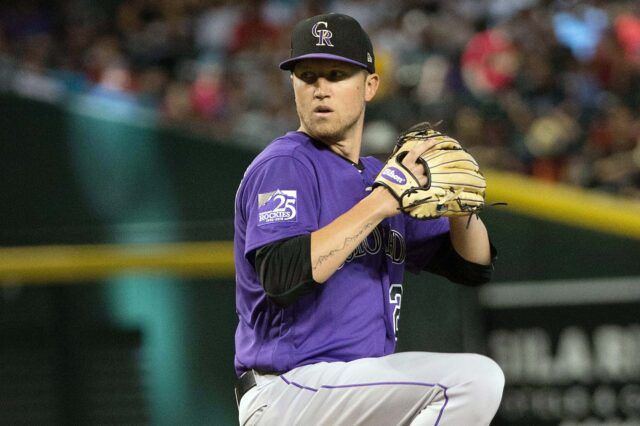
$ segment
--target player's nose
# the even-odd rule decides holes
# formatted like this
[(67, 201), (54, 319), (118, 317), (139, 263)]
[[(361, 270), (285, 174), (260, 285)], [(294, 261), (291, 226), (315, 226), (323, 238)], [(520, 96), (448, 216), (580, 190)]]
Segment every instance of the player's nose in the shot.
[(315, 85), (314, 96), (317, 98), (324, 98), (330, 96), (330, 82), (326, 79), (323, 77), (319, 77), (316, 81), (314, 85)]

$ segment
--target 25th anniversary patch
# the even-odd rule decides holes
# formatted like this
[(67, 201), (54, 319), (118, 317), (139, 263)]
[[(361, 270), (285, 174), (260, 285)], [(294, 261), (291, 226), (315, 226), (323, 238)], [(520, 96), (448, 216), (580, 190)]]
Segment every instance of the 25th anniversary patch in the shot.
[(275, 191), (264, 193), (258, 195), (258, 226), (279, 222), (297, 222), (297, 190), (282, 190), (278, 189)]

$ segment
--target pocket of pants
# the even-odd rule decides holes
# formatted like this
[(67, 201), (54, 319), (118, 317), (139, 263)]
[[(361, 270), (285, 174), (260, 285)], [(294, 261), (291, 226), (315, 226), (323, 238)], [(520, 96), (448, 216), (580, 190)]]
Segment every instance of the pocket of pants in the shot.
[(241, 426), (255, 426), (259, 425), (260, 420), (265, 412), (268, 406), (266, 405), (262, 405), (249, 414), (248, 418), (242, 423), (241, 422)]

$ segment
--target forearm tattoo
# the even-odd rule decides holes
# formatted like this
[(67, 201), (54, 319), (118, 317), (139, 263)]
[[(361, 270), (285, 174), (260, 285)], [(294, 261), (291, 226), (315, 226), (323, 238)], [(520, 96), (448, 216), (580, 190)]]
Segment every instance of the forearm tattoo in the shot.
[(318, 256), (317, 260), (312, 270), (315, 270), (327, 261), (337, 254), (341, 252), (352, 243), (355, 241), (359, 243), (363, 238), (365, 236), (370, 232), (370, 228), (374, 227), (374, 223), (367, 223), (354, 235), (345, 238), (341, 246), (341, 247), (330, 250), (327, 254), (322, 255)]

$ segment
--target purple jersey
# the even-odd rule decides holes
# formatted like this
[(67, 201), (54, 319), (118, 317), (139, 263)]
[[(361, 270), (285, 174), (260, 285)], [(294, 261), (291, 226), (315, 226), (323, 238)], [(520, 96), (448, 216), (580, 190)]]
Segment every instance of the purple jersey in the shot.
[(381, 162), (371, 157), (362, 157), (363, 171), (302, 132), (289, 132), (269, 145), (249, 166), (237, 192), (235, 214), (236, 309), (239, 319), (235, 340), (236, 346), (235, 367), (238, 374), (251, 368), (263, 371), (284, 372), (299, 366), (325, 361), (349, 361), (365, 357), (377, 357), (393, 353), (395, 348), (395, 335), (399, 313), (404, 269), (419, 271), (435, 253), (448, 232), (448, 220), (416, 221), (405, 215), (397, 215), (381, 222), (326, 282), (283, 309), (267, 299), (250, 259), (250, 254), (258, 248), (272, 242), (312, 232), (327, 225), (364, 198), (382, 166)]

